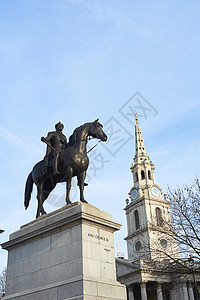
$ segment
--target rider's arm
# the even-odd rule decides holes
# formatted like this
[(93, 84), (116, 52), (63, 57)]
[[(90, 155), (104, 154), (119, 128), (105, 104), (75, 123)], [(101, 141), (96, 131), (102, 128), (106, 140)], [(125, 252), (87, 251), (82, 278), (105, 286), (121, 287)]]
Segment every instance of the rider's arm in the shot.
[(44, 141), (50, 142), (52, 138), (52, 132), (49, 132), (47, 136), (48, 137), (41, 137), (41, 141), (45, 142)]

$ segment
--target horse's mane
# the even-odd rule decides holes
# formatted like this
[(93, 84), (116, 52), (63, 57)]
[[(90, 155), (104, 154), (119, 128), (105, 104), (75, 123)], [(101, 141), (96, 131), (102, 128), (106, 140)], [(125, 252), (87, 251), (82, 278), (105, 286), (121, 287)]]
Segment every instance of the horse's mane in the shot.
[[(76, 143), (77, 135), (78, 135), (78, 131), (87, 125), (90, 125), (95, 122), (89, 122), (91, 123), (86, 123), (76, 128), (73, 133), (69, 138), (69, 142), (68, 142), (67, 146), (70, 146)], [(102, 127), (104, 126), (100, 123), (98, 122), (97, 122), (98, 125)]]
[(70, 146), (74, 144), (75, 142), (76, 144), (76, 141), (79, 129), (81, 129), (84, 125), (89, 124), (87, 123), (85, 124), (84, 124), (76, 128), (73, 133), (69, 138), (69, 142), (68, 142), (67, 146)]
[(68, 146), (70, 146), (76, 142), (76, 139), (77, 133), (75, 129), (73, 133), (69, 138), (69, 141), (67, 145)]

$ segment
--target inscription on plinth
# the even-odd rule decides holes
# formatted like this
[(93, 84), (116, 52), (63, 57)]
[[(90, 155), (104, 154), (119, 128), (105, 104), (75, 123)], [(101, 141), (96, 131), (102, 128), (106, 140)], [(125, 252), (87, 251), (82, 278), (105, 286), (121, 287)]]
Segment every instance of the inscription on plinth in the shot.
[(88, 233), (88, 236), (94, 238), (101, 240), (108, 241), (108, 239), (104, 237), (97, 235), (93, 235), (95, 234)]

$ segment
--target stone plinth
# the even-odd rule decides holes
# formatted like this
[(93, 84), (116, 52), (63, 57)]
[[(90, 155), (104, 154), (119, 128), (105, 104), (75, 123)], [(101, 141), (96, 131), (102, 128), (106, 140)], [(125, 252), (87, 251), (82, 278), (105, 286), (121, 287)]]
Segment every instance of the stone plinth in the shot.
[(10, 240), (1, 246), (8, 250), (7, 283), (5, 300), (11, 299), (22, 300), (58, 300), (71, 299), (78, 300), (84, 299), (86, 300), (101, 299), (109, 300), (120, 299), (126, 300), (126, 291), (125, 287), (116, 281), (116, 275), (114, 245), (114, 231), (120, 229), (120, 225), (112, 221), (112, 216), (88, 204), (76, 202), (51, 213), (21, 227), (20, 230), (10, 235)]

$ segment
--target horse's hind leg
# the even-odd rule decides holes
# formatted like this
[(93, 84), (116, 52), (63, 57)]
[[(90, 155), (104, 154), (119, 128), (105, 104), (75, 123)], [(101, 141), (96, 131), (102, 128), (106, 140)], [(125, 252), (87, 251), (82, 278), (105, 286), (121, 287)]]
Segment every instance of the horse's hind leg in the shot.
[[(46, 192), (44, 196), (44, 193), (43, 191), (42, 202), (42, 207), (44, 202), (48, 196), (50, 192), (48, 192), (48, 195)], [(39, 202), (38, 200), (38, 205), (37, 210), (36, 217), (37, 219), (40, 215), (40, 209)]]
[[(42, 203), (42, 207), (44, 202), (46, 199), (47, 199), (50, 193), (50, 191), (46, 192), (48, 191), (44, 192), (43, 190)], [(38, 200), (38, 204), (36, 217), (37, 219), (40, 215), (40, 211), (39, 202)]]
[(70, 197), (71, 183), (73, 172), (73, 170), (70, 166), (70, 169), (69, 167), (67, 171), (66, 182), (66, 204), (70, 204), (71, 202)]
[(37, 186), (37, 194), (38, 204), (38, 208), (36, 218), (38, 218), (40, 214), (42, 215), (46, 214), (45, 210), (44, 210), (42, 198), (43, 198), (43, 184), (41, 184)]
[(68, 179), (66, 185), (66, 204), (70, 204), (71, 202), (70, 197), (71, 183), (71, 179)]

